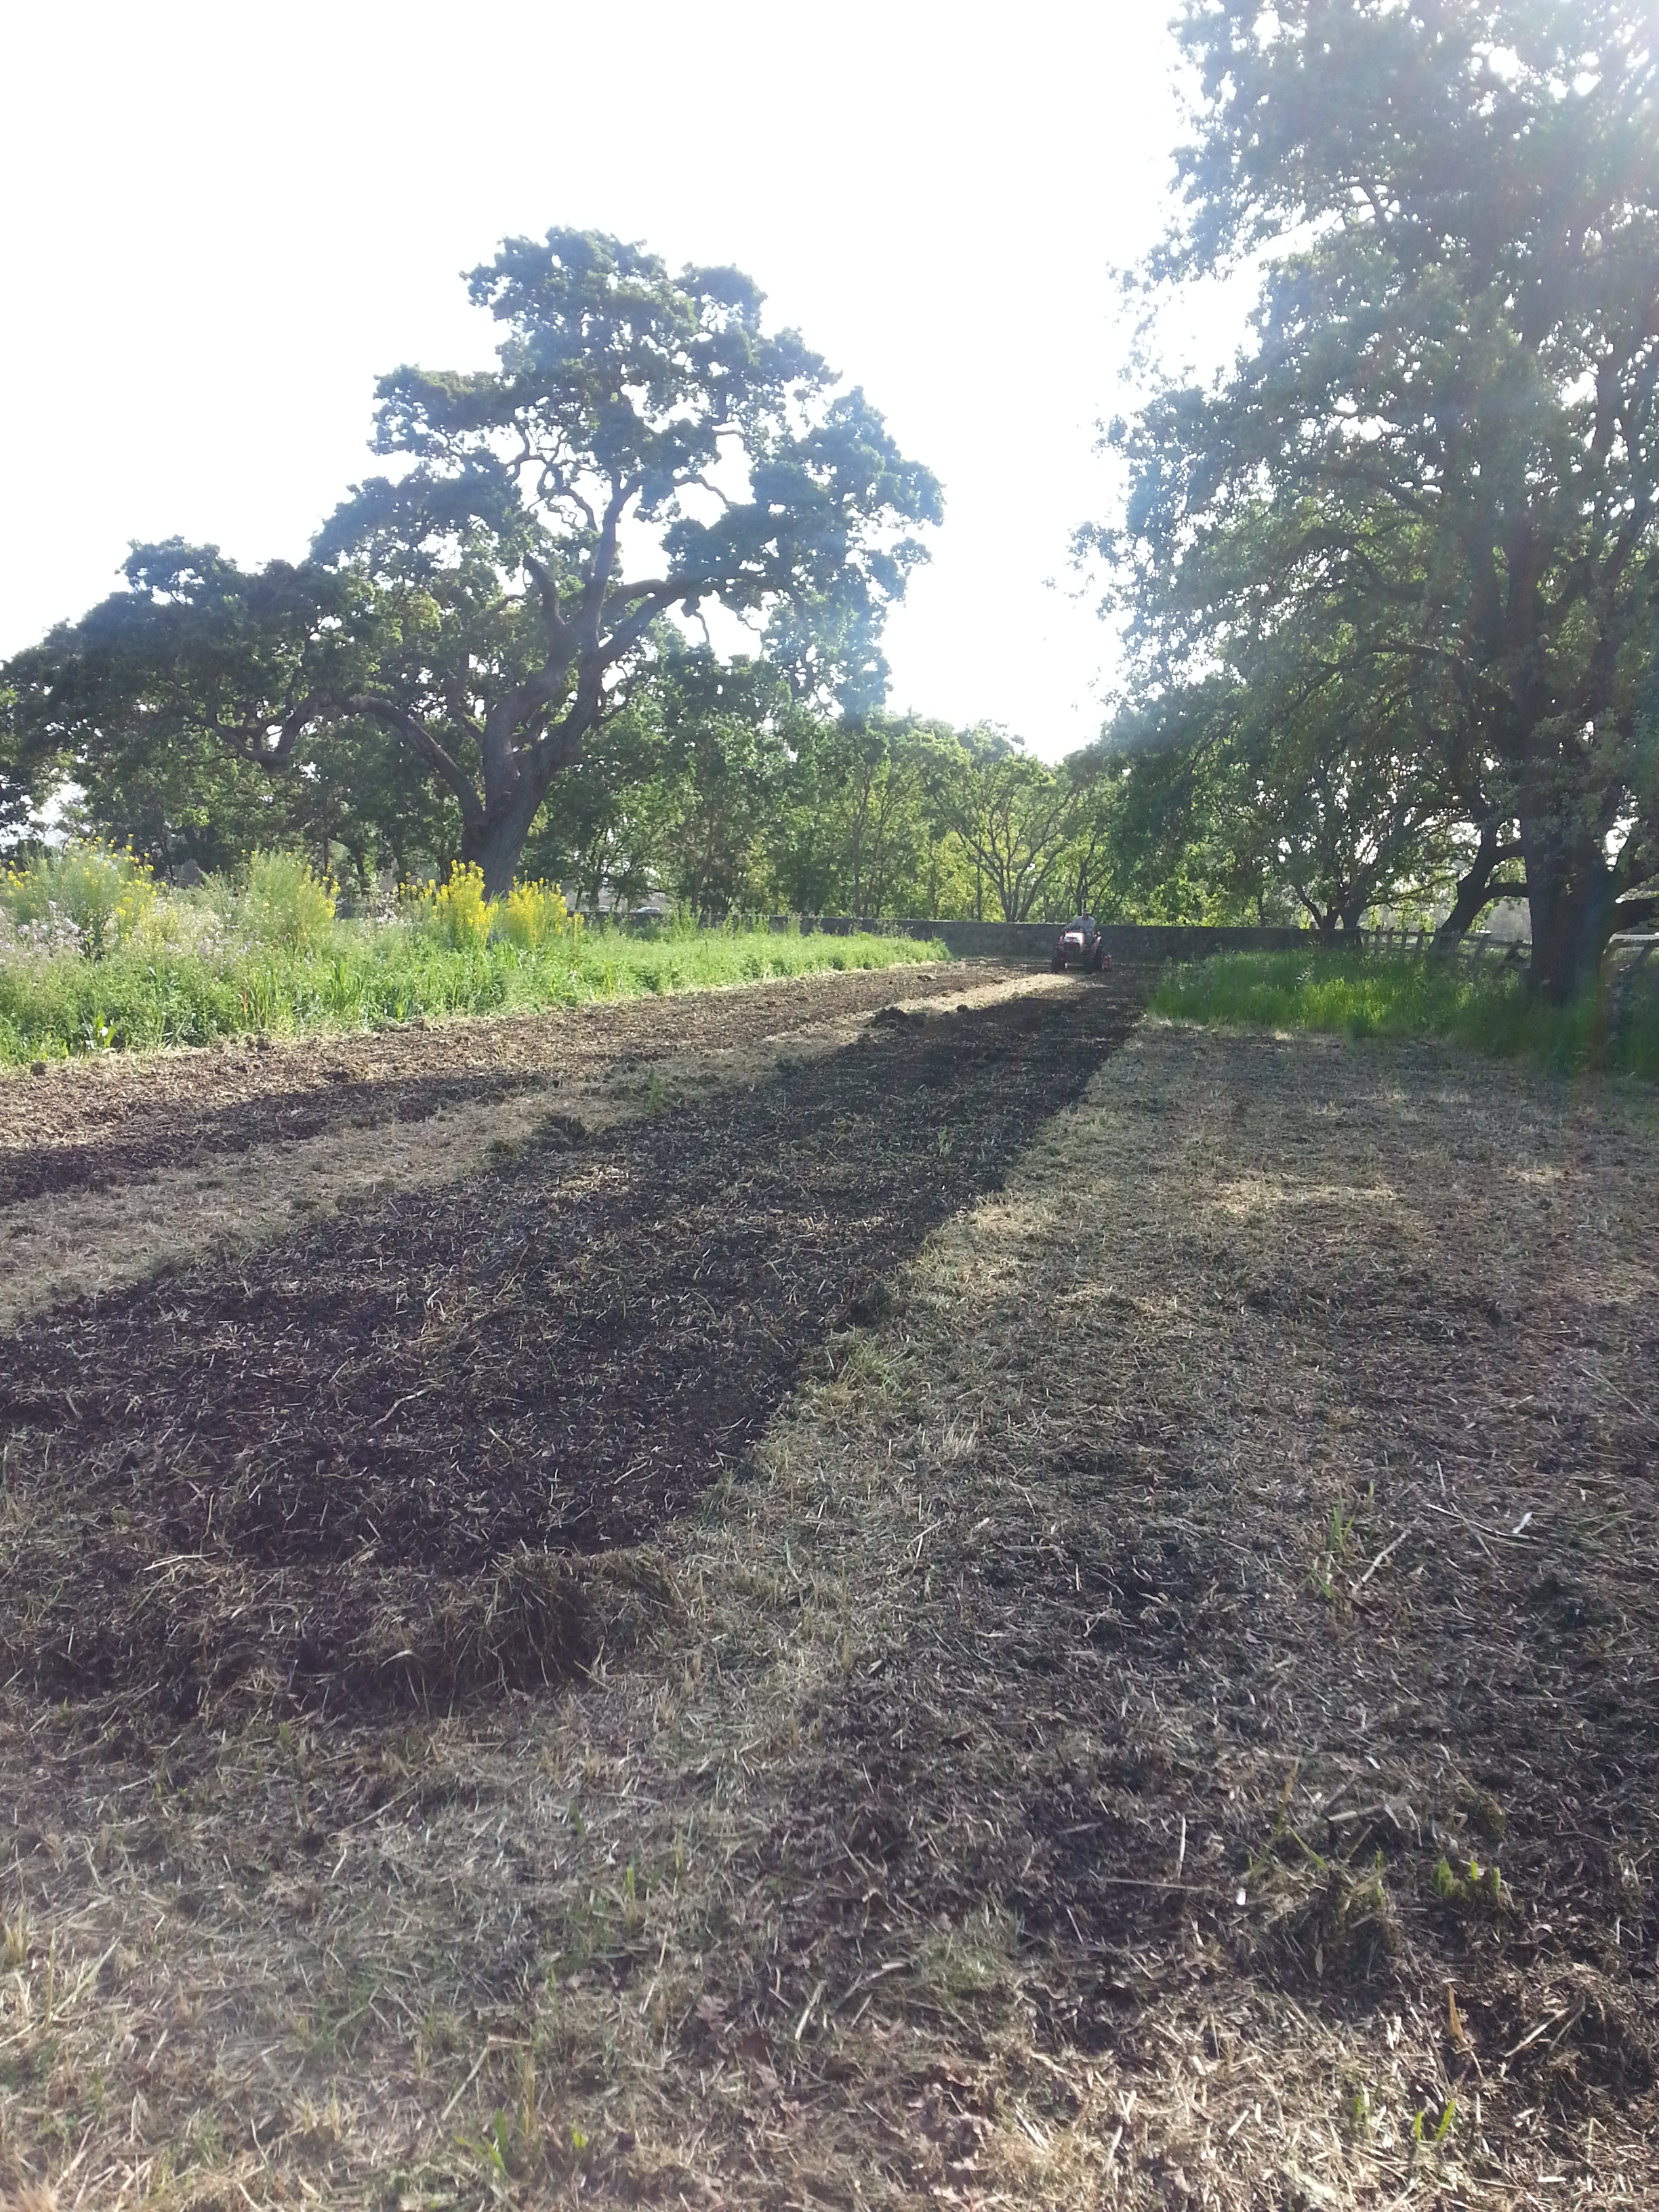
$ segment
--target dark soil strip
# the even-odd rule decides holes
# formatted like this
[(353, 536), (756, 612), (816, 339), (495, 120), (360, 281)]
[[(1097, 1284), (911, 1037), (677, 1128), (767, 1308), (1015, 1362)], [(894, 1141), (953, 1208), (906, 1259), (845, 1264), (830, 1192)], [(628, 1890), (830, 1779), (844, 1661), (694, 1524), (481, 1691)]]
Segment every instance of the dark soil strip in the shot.
[[(741, 1455), (833, 1326), (881, 1310), (886, 1277), (945, 1215), (994, 1186), (1044, 1120), (1076, 1097), (1139, 1013), (1138, 986), (1091, 984), (941, 1017), (877, 1016), (856, 1045), (759, 1084), (592, 1140), (558, 1123), (512, 1165), (453, 1188), (376, 1202), (238, 1264), (210, 1264), (113, 1301), (64, 1310), (0, 1348), (0, 1410), (25, 1553), (10, 1563), (32, 1603), (0, 1627), (3, 1672), (77, 1689), (150, 1685), (185, 1708), (245, 1677), (453, 1692), (474, 1672), (532, 1680), (586, 1647), (567, 1589), (501, 1583), (508, 1555), (635, 1546)], [(448, 1607), (450, 1625), (424, 1657), (415, 1630)]]
[[(268, 1145), (316, 1137), (331, 1127), (421, 1121), (448, 1108), (501, 1100), (568, 1075), (636, 1067), (676, 1054), (737, 1047), (961, 983), (965, 971), (926, 963), (879, 970), (823, 971), (787, 981), (556, 1009), (537, 1016), (470, 1018), (371, 1034), (323, 1034), (276, 1049), (108, 1056), (98, 1063), (54, 1064), (39, 1079), (0, 1079), (0, 1209), (48, 1194), (103, 1187)], [(977, 963), (971, 974), (976, 985), (1008, 971)]]

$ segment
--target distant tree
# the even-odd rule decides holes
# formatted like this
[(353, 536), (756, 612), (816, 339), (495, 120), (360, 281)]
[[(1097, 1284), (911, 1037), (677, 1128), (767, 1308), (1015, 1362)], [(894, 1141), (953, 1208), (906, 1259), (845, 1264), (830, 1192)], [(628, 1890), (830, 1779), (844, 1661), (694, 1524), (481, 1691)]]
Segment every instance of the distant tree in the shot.
[(1071, 839), (1062, 861), (1060, 878), (1066, 887), (1063, 902), (1072, 915), (1103, 914), (1110, 900), (1112, 822), (1108, 791), (1098, 787), (1090, 791), (1074, 814)]
[(579, 760), (556, 778), (522, 854), (522, 872), (528, 877), (562, 883), (576, 903), (590, 913), (635, 908), (662, 886), (665, 845), (674, 803), (662, 719), (654, 686), (638, 685), (624, 706), (610, 714), (586, 739)]
[(1003, 920), (1025, 921), (1063, 873), (1063, 865), (1079, 811), (1079, 793), (1072, 780), (1029, 755), (1006, 732), (984, 725), (964, 734), (951, 753), (940, 756), (935, 771), (935, 806), (940, 824), (959, 840), (981, 888), (978, 902), (982, 912), (985, 892), (994, 897)]
[(8, 686), (0, 684), (0, 849), (14, 845), (26, 837), (33, 822), (33, 793), (29, 775), (19, 757), (15, 725), (15, 695)]
[(1343, 680), (1331, 682), (1326, 671), (1346, 659), (1340, 645), (1323, 640), (1311, 650), (1298, 628), (1238, 658), (1237, 680), (1210, 682), (1183, 705), (1194, 742), (1204, 750), (1212, 835), (1227, 855), (1218, 878), (1231, 893), (1247, 897), (1267, 881), (1279, 884), (1323, 939), (1357, 933), (1368, 911), (1428, 892), (1454, 871), (1455, 802), (1433, 747), (1424, 745), (1410, 702), (1365, 681), (1366, 664), (1348, 665)]
[[(1659, 45), (1639, 0), (1188, 0), (1177, 29), (1200, 88), (1195, 140), (1181, 158), (1186, 212), (1148, 271), (1160, 283), (1268, 257), (1254, 346), (1213, 390), (1167, 387), (1120, 436), (1133, 479), (1122, 528), (1103, 538), (1134, 616), (1140, 683), (1154, 696), (1200, 685), (1219, 664), (1246, 685), (1270, 662), (1282, 684), (1323, 687), (1314, 757), (1340, 756), (1382, 851), (1406, 787), (1391, 763), (1432, 757), (1433, 804), (1455, 806), (1465, 862), (1455, 912), (1463, 921), (1521, 872), (1532, 912), (1535, 986), (1562, 999), (1594, 975), (1610, 931), (1659, 910), (1659, 714), (1655, 712), (1656, 587), (1659, 582)], [(1299, 632), (1299, 671), (1283, 648)]]
[(659, 862), (662, 882), (678, 904), (706, 923), (759, 910), (770, 902), (766, 835), (785, 802), (788, 763), (787, 730), (794, 703), (789, 687), (775, 670), (745, 658), (724, 664), (708, 651), (672, 653), (658, 670), (653, 689), (663, 732), (664, 799)]
[[(358, 488), (321, 532), (307, 563), (243, 574), (210, 548), (145, 548), (129, 567), (131, 589), (18, 660), (16, 681), (40, 743), (84, 756), (117, 730), (204, 732), (264, 769), (288, 769), (328, 732), (372, 722), (392, 734), (459, 813), (459, 856), (481, 866), (491, 895), (505, 892), (552, 782), (625, 696), (625, 677), (652, 655), (662, 617), (720, 605), (755, 624), (799, 690), (859, 710), (878, 702), (885, 679), (880, 628), (924, 551), (913, 531), (942, 513), (936, 480), (902, 456), (860, 390), (832, 398), (833, 374), (793, 333), (763, 334), (759, 290), (738, 271), (692, 268), (674, 277), (654, 255), (599, 234), (554, 229), (544, 241), (513, 240), (469, 279), (472, 297), (507, 327), (497, 370), (467, 374), (400, 368), (380, 380), (374, 448), (407, 465)], [(661, 570), (630, 578), (622, 549), (643, 530), (661, 542)]]
[(864, 717), (842, 732), (847, 758), (847, 844), (850, 893), (847, 910), (860, 921), (881, 915), (911, 872), (916, 833), (922, 830), (920, 785), (904, 729), (879, 717)]
[(0, 841), (10, 842), (27, 829), (33, 816), (33, 798), (28, 775), (21, 757), (15, 694), (9, 684), (0, 681)]
[(878, 712), (851, 716), (803, 719), (789, 732), (791, 761), (785, 805), (773, 831), (774, 876), (781, 904), (790, 912), (842, 912), (861, 919), (927, 911), (928, 884), (939, 877), (930, 850), (945, 832), (932, 819), (929, 769), (941, 739), (954, 749), (955, 735), (937, 725)]
[(799, 915), (837, 914), (848, 910), (848, 844), (846, 815), (848, 765), (844, 729), (838, 716), (808, 712), (792, 722), (781, 802), (766, 826), (768, 871), (777, 911)]
[(277, 563), (252, 577), (209, 549), (174, 544), (135, 548), (125, 566), (130, 586), (12, 663), (18, 685), (12, 748), (20, 769), (41, 797), (64, 781), (75, 787), (87, 826), (143, 854), (165, 879), (189, 862), (205, 871), (232, 869), (258, 847), (305, 846), (320, 864), (345, 867), (363, 889), (385, 869), (403, 876), (457, 849), (459, 815), (398, 740), (375, 719), (349, 715), (296, 731), (275, 773), (268, 727), (320, 677), (348, 686), (362, 670), (386, 611), (357, 577), (312, 576)]
[(917, 857), (910, 903), (895, 907), (892, 911), (933, 920), (977, 918), (983, 913), (982, 877), (976, 881), (973, 863), (960, 839), (939, 825), (930, 815)]
[(1217, 738), (1226, 685), (1218, 679), (1193, 691), (1125, 707), (1113, 716), (1098, 745), (1071, 763), (1103, 825), (1091, 877), (1096, 910), (1125, 921), (1168, 924), (1290, 920), (1294, 903), (1273, 866), (1237, 756)]

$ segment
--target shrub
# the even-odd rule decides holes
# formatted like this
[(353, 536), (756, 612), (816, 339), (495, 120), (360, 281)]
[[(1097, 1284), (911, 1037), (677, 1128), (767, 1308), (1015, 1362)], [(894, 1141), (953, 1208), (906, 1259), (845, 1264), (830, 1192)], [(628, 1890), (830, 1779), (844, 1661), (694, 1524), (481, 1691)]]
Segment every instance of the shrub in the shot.
[(241, 928), (251, 944), (302, 954), (317, 951), (326, 943), (335, 921), (336, 900), (333, 884), (319, 879), (303, 857), (289, 852), (256, 852), (250, 861), (246, 885), (239, 902)]
[(509, 895), (495, 910), (495, 931), (498, 938), (526, 952), (540, 952), (552, 941), (567, 933), (574, 939), (580, 927), (580, 918), (569, 914), (562, 889), (538, 880), (515, 884)]
[(148, 866), (131, 852), (93, 838), (33, 855), (21, 868), (8, 866), (0, 900), (13, 923), (62, 938), (65, 922), (74, 929), (78, 947), (90, 957), (100, 958), (135, 937), (155, 912), (157, 890)]
[(458, 862), (445, 882), (405, 887), (405, 902), (416, 926), (439, 943), (456, 951), (482, 947), (487, 942), (495, 919), (496, 906), (485, 897), (483, 870), (475, 864)]

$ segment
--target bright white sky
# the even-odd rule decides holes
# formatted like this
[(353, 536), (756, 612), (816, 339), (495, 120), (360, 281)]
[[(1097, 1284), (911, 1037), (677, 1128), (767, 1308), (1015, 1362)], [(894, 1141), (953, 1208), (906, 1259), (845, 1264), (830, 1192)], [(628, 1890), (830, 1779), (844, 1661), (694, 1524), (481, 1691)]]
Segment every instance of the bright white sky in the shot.
[(1141, 0), (1042, 0), (979, 11), (928, 0), (592, 5), (288, 0), (279, 7), (58, 0), (0, 16), (8, 124), (0, 139), (0, 404), (9, 447), (0, 560), (0, 655), (112, 589), (129, 540), (176, 535), (216, 543), (245, 563), (298, 556), (349, 483), (376, 467), (366, 447), (374, 374), (406, 360), (432, 368), (485, 366), (498, 332), (467, 301), (459, 272), (490, 257), (499, 238), (569, 222), (643, 240), (671, 261), (736, 263), (764, 287), (774, 325), (791, 324), (884, 412), (902, 448), (933, 466), (945, 487), (946, 521), (888, 635), (895, 707), (1005, 724), (1050, 758), (1093, 738), (1113, 643), (1067, 568), (1069, 532), (1109, 504), (1109, 471), (1093, 453), (1096, 422), (1123, 404), (1117, 371), (1128, 342), (1110, 276), (1157, 234), (1179, 129), (1164, 7)]

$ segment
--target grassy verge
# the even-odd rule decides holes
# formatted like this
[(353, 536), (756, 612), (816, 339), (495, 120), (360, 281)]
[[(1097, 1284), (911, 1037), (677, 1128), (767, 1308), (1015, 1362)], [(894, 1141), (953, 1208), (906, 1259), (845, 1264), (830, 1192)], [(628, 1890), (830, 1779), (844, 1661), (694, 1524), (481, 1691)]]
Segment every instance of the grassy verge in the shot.
[(213, 951), (149, 946), (117, 951), (98, 960), (71, 951), (30, 963), (0, 962), (0, 1065), (91, 1052), (203, 1044), (238, 1034), (369, 1028), (412, 1018), (535, 1010), (553, 1006), (696, 990), (829, 970), (864, 969), (948, 958), (942, 943), (872, 933), (793, 936), (763, 930), (640, 934), (597, 928), (531, 950), (495, 940), (452, 949), (416, 928), (341, 924), (313, 951), (244, 947)]
[(1659, 995), (1635, 988), (1621, 998), (1607, 995), (1559, 1009), (1530, 998), (1522, 973), (1373, 952), (1297, 952), (1227, 956), (1173, 969), (1163, 980), (1152, 1002), (1155, 1012), (1209, 1024), (1339, 1032), (1355, 1036), (1441, 1036), (1499, 1056), (1528, 1058), (1565, 1073), (1595, 1066), (1659, 1081)]

